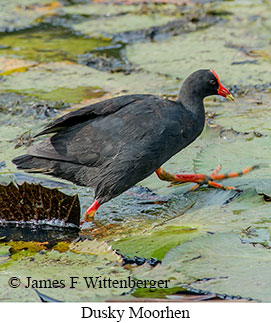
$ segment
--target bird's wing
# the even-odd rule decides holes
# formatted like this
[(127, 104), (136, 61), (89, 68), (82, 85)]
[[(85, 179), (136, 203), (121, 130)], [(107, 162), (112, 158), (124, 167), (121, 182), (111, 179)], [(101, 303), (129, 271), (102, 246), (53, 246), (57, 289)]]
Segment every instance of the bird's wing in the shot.
[(73, 111), (55, 120), (51, 123), (46, 126), (42, 131), (35, 136), (35, 137), (46, 134), (54, 133), (64, 129), (97, 117), (101, 116), (105, 116), (113, 113), (134, 102), (143, 100), (150, 95), (144, 95), (138, 94), (136, 95), (129, 95), (121, 96), (102, 101), (91, 105), (89, 105), (75, 111)]
[(50, 138), (47, 138), (29, 149), (28, 153), (33, 156), (92, 167), (98, 167), (105, 170), (110, 164), (110, 169), (116, 168), (120, 169), (124, 167), (119, 165), (125, 164), (132, 168), (141, 167), (151, 170), (160, 165), (185, 146), (187, 141), (181, 132), (191, 128), (189, 119), (187, 113), (175, 113), (179, 109), (173, 101), (163, 100), (157, 97), (146, 97), (142, 100), (132, 101), (123, 108), (110, 115), (105, 115), (101, 118), (96, 118), (85, 121), (66, 128), (60, 131)]

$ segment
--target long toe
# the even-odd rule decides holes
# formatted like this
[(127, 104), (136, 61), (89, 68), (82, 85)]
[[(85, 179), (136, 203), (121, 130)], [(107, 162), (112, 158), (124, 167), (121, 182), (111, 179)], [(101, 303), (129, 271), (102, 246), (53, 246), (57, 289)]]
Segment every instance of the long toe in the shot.
[(84, 221), (87, 222), (93, 221), (95, 214), (96, 210), (89, 210), (91, 211), (86, 211), (84, 214)]

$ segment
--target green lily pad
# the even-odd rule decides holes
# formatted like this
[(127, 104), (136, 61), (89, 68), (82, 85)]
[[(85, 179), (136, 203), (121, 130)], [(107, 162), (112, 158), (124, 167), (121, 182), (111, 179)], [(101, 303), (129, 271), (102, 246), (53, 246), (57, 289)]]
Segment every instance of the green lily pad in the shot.
[[(195, 281), (188, 273), (188, 275), (180, 268), (174, 266), (174, 262), (169, 264), (163, 262), (152, 269), (147, 269), (142, 266), (144, 270), (141, 270), (141, 268), (133, 268), (133, 274), (136, 278), (144, 280), (145, 279), (157, 281), (162, 280), (167, 280), (167, 288), (159, 291), (157, 291), (161, 296), (165, 296), (165, 294), (169, 295), (171, 290), (177, 292), (177, 288), (182, 291), (183, 286), (181, 286)], [(143, 290), (135, 290), (135, 296), (142, 294), (147, 291)], [(149, 293), (145, 296), (149, 297)]]
[(221, 126), (224, 128), (229, 129), (233, 128), (234, 130), (244, 132), (255, 132), (264, 135), (271, 135), (271, 119), (270, 115), (271, 101), (271, 93), (256, 93), (252, 96), (238, 97), (234, 103), (230, 103), (226, 102), (222, 105), (213, 107), (211, 106), (208, 107), (208, 112), (215, 113), (215, 117), (210, 121), (213, 124)]
[[(175, 211), (177, 215), (172, 219), (149, 228), (128, 237), (117, 240), (112, 243), (113, 247), (119, 250), (123, 254), (130, 256), (139, 256), (147, 258), (155, 257), (161, 260), (169, 250), (190, 240), (206, 235), (206, 232), (227, 232), (232, 231), (240, 233), (250, 227), (267, 230), (271, 229), (270, 206), (252, 189), (247, 191), (230, 203), (224, 204), (229, 201), (237, 194), (233, 191), (224, 191), (213, 189), (207, 189), (196, 192), (189, 193), (189, 199), (196, 202), (191, 207), (184, 212), (177, 213), (183, 206), (181, 202), (174, 201), (169, 209), (171, 214)], [(263, 236), (259, 243), (265, 243)], [(178, 199), (177, 194), (174, 198)]]
[(211, 144), (200, 151), (194, 161), (195, 168), (198, 173), (208, 173), (215, 168), (217, 164), (221, 164), (223, 167), (221, 172), (241, 171), (249, 166), (257, 165), (261, 165), (260, 169), (247, 174), (243, 177), (244, 181), (239, 178), (230, 178), (221, 182), (226, 185), (231, 186), (235, 186), (242, 189), (243, 188), (253, 187), (262, 192), (262, 182), (271, 183), (270, 170), (271, 139), (270, 137), (262, 137), (247, 141), (242, 139), (229, 143), (225, 141), (218, 144)]
[(37, 0), (13, 0), (11, 1), (1, 1), (0, 6), (0, 12), (4, 13), (0, 18), (0, 31), (11, 30), (21, 28), (26, 28), (34, 24), (38, 18), (49, 13), (54, 12), (54, 7), (50, 8), (50, 5), (46, 10), (46, 5), (49, 5), (53, 0), (42, 0), (38, 1), (38, 7), (42, 8), (44, 5), (44, 10), (35, 10), (33, 6), (37, 5)]
[(184, 244), (170, 251), (163, 260), (163, 264), (166, 270), (172, 268), (166, 274), (161, 265), (160, 269), (162, 277), (172, 277), (179, 281), (178, 275), (180, 271), (182, 278), (184, 274), (189, 277), (193, 277), (194, 281), (188, 286), (205, 291), (243, 297), (266, 302), (271, 301), (269, 286), (271, 282), (271, 263), (270, 250), (258, 245), (254, 246), (247, 244), (243, 244), (238, 236), (232, 233), (217, 234), (219, 233), (198, 238)]
[(270, 227), (266, 228), (259, 228), (249, 227), (241, 233), (242, 241), (244, 243), (249, 243), (254, 245), (256, 244), (260, 244), (265, 247), (269, 248), (271, 247), (270, 234)]
[[(31, 118), (25, 121), (23, 125), (18, 125), (17, 122), (19, 122), (18, 117), (14, 116), (12, 117), (9, 115), (1, 115), (1, 121), (6, 124), (1, 125), (0, 151), (1, 156), (1, 160), (5, 160), (6, 165), (5, 169), (0, 171), (0, 174), (6, 174), (10, 172), (15, 170), (14, 166), (11, 162), (11, 159), (20, 154), (25, 152), (25, 147), (22, 146), (16, 150), (14, 149), (15, 143), (11, 141), (16, 139), (14, 138), (19, 138), (23, 133), (29, 131), (33, 125), (33, 119)], [(41, 127), (41, 123), (37, 122), (34, 126), (35, 130), (39, 128), (37, 127)], [(10, 125), (7, 123), (10, 122)]]
[(141, 288), (136, 289), (136, 290), (133, 294), (134, 297), (141, 298), (164, 298), (169, 295), (174, 295), (181, 291), (187, 291), (183, 288), (179, 287), (171, 287), (173, 288), (168, 288), (160, 289), (150, 290), (150, 288), (147, 289)]
[(81, 15), (86, 16), (86, 15), (95, 16), (108, 16), (127, 13), (129, 12), (133, 12), (137, 10), (138, 10), (138, 5), (129, 5), (109, 3), (105, 4), (100, 3), (90, 3), (86, 4), (81, 4), (69, 6), (62, 7), (62, 11), (67, 14), (77, 15)]
[(181, 216), (168, 222), (168, 225), (175, 226), (192, 226), (199, 232), (205, 233), (206, 232), (226, 232), (233, 231), (239, 233), (250, 227), (259, 228), (269, 228), (271, 220), (270, 212), (270, 205), (264, 201), (262, 197), (257, 194), (252, 188), (241, 195), (230, 203), (222, 205), (209, 205), (206, 203), (201, 203), (202, 207), (199, 209), (196, 208), (192, 209)]
[(154, 229), (154, 230), (149, 229), (147, 232), (143, 232), (143, 234), (138, 234), (129, 238), (121, 239), (112, 243), (114, 249), (120, 250), (121, 253), (132, 257), (135, 256), (149, 258), (153, 257), (161, 260), (164, 256), (170, 249), (175, 247), (186, 241), (198, 236), (200, 234), (197, 229), (191, 226), (173, 226), (167, 225), (166, 227)]
[(148, 15), (141, 15), (127, 14), (122, 16), (117, 16), (107, 17), (103, 19), (95, 20), (91, 20), (76, 24), (73, 27), (75, 30), (87, 35), (98, 36), (105, 34), (111, 34), (123, 32), (127, 31), (138, 30), (149, 28), (153, 26), (157, 26), (162, 25), (174, 19), (174, 17), (166, 16), (155, 14), (150, 16)]
[(56, 89), (51, 91), (45, 92), (40, 91), (36, 95), (39, 99), (48, 100), (60, 100), (69, 103), (79, 103), (83, 101), (81, 100), (88, 99), (97, 98), (103, 97), (106, 93), (105, 91), (98, 87), (84, 86), (80, 86), (76, 88), (71, 88), (59, 87)]
[(60, 27), (47, 28), (41, 27), (37, 27), (31, 29), (9, 33), (5, 33), (1, 35), (1, 44), (4, 48), (0, 49), (0, 54), (9, 57), (17, 57), (26, 59), (30, 59), (37, 62), (45, 62), (69, 60), (73, 61), (77, 61), (78, 55), (83, 54), (96, 48), (111, 44), (111, 42), (102, 39), (88, 38), (74, 34), (68, 29)]
[[(127, 46), (127, 56), (130, 61), (141, 68), (152, 73), (164, 73), (171, 77), (176, 77), (184, 80), (191, 72), (201, 68), (214, 69), (220, 77), (222, 82), (228, 85), (241, 84), (244, 86), (251, 85), (269, 83), (270, 79), (269, 74), (265, 72), (270, 69), (270, 62), (264, 58), (258, 57), (255, 64), (255, 57), (249, 52), (260, 48), (263, 50), (268, 50), (268, 44), (270, 36), (270, 30), (267, 28), (262, 28), (264, 24), (260, 24), (260, 19), (253, 21), (249, 19), (252, 15), (261, 17), (262, 21), (268, 21), (270, 14), (270, 8), (265, 4), (258, 2), (239, 2), (237, 5), (235, 1), (224, 4), (218, 4), (217, 7), (232, 12), (233, 15), (226, 17), (228, 21), (224, 23), (218, 24), (207, 29), (185, 34), (180, 37), (178, 36), (159, 42), (135, 44)], [(247, 60), (246, 64), (239, 63)]]
[[(63, 101), (65, 97), (64, 89), (75, 89), (79, 87), (89, 87), (87, 88), (99, 87), (103, 83), (103, 90), (108, 92), (119, 93), (123, 92), (136, 93), (149, 93), (158, 94), (163, 92), (161, 91), (171, 92), (173, 84), (177, 84), (177, 80), (165, 83), (164, 85), (164, 77), (146, 73), (133, 73), (124, 77), (119, 73), (109, 74), (106, 72), (96, 70), (87, 66), (65, 62), (53, 62), (55, 63), (41, 64), (35, 67), (29, 68), (26, 72), (13, 74), (4, 77), (5, 81), (0, 84), (0, 90), (6, 90), (26, 94), (38, 96), (40, 94), (44, 97), (44, 93), (59, 90), (63, 93)], [(60, 93), (57, 98), (61, 98)]]
[[(62, 301), (102, 301), (119, 296), (124, 292), (129, 292), (129, 288), (114, 287), (108, 288), (88, 287), (86, 280), (90, 283), (90, 276), (95, 281), (97, 276), (99, 279), (109, 278), (118, 280), (123, 279), (127, 279), (130, 273), (122, 267), (116, 256), (110, 260), (108, 255), (98, 254), (93, 255), (83, 252), (83, 254), (79, 253), (79, 248), (76, 253), (70, 251), (62, 253), (55, 251), (49, 251), (34, 255), (30, 257), (24, 257), (12, 262), (3, 270), (0, 269), (0, 279), (1, 283), (0, 292), (0, 301), (38, 301), (33, 288), (55, 299)], [(16, 277), (20, 278), (21, 286), (15, 289), (7, 286), (9, 277)], [(73, 280), (79, 282), (74, 284), (74, 288), (71, 289)], [(51, 287), (53, 283), (55, 287), (50, 288)], [(73, 279), (70, 277), (79, 277)], [(115, 253), (111, 251), (112, 255)]]
[(9, 256), (9, 254), (10, 246), (2, 246), (4, 245), (0, 246), (0, 265), (4, 263), (8, 260)]
[(144, 6), (140, 6), (137, 4), (128, 4), (112, 2), (104, 3), (95, 3), (91, 2), (93, 3), (88, 3), (68, 6), (64, 6), (61, 10), (66, 14), (88, 16), (101, 16), (108, 17), (116, 15), (123, 15), (128, 13), (132, 13), (136, 15), (139, 15), (143, 13), (149, 13), (151, 16), (154, 12), (157, 13), (161, 13), (168, 16), (171, 15), (178, 15), (179, 11), (178, 7), (174, 4), (168, 3), (162, 3), (158, 5), (154, 3), (144, 3)]
[(112, 246), (111, 246), (105, 242), (99, 242), (96, 240), (90, 241), (86, 239), (82, 242), (80, 241), (75, 243), (75, 242), (71, 243), (69, 247), (71, 251), (75, 252), (76, 253), (95, 255), (102, 256), (106, 259), (107, 259), (113, 262), (118, 262), (121, 264), (122, 260), (120, 256), (115, 253), (116, 252), (112, 250)]

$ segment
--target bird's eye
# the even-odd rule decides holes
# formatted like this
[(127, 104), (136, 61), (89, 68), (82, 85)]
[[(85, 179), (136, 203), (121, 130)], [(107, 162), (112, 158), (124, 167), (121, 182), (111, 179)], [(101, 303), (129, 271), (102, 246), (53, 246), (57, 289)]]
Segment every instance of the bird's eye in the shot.
[(212, 79), (208, 82), (212, 85), (215, 85), (216, 83), (217, 82), (213, 79)]

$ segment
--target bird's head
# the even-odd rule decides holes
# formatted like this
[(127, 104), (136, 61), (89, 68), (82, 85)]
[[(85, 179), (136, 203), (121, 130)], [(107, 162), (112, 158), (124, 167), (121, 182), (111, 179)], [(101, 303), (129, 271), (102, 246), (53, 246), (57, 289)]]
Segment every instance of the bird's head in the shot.
[(232, 95), (221, 83), (217, 75), (213, 70), (209, 69), (202, 69), (197, 71), (196, 71), (189, 76), (185, 81), (181, 90), (180, 96), (187, 97), (191, 97), (195, 98), (196, 97), (202, 99), (208, 96), (217, 94), (226, 98), (234, 102), (234, 98)]
[(210, 75), (210, 77), (209, 81), (210, 87), (215, 86), (215, 90), (217, 91), (216, 95), (217, 94), (226, 98), (232, 101), (234, 101), (234, 97), (233, 96), (221, 83), (216, 73), (211, 69), (209, 71), (214, 75)]

